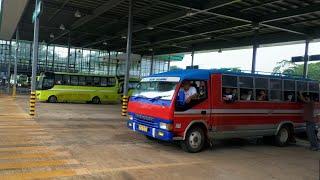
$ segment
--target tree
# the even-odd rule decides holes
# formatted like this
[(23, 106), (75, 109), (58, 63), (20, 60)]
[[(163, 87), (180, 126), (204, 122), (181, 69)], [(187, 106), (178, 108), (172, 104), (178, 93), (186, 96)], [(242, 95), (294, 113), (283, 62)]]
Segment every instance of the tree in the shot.
[(175, 66), (170, 66), (170, 71), (177, 70), (181, 70), (183, 69), (179, 67), (174, 65)]
[[(303, 72), (304, 66), (303, 64), (298, 64), (300, 65), (290, 62), (292, 61), (287, 60), (283, 60), (283, 61), (277, 63), (277, 65), (273, 70), (273, 74), (282, 74), (299, 76), (303, 76)], [(314, 79), (316, 80), (320, 80), (320, 62), (316, 63), (309, 63), (308, 68), (308, 78)]]

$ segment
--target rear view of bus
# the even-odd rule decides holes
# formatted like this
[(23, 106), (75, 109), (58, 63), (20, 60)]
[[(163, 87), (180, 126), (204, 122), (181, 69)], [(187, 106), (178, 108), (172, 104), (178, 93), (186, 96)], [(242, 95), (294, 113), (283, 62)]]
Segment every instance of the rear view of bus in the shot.
[(167, 141), (171, 141), (173, 137), (172, 128), (173, 130), (173, 121), (172, 121), (174, 109), (174, 105), (173, 101), (176, 89), (180, 79), (179, 77), (150, 77), (142, 79), (137, 88), (133, 95), (130, 99), (129, 106), (129, 116), (128, 127), (134, 131), (137, 131), (150, 137)]

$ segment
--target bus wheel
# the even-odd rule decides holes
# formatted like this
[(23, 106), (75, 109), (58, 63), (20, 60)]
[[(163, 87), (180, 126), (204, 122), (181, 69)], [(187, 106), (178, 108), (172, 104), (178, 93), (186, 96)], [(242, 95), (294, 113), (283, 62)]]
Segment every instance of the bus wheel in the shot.
[(53, 95), (54, 96), (50, 96), (48, 99), (48, 102), (51, 103), (57, 103), (57, 97)]
[(203, 149), (205, 142), (205, 135), (203, 129), (200, 127), (195, 127), (193, 128), (189, 129), (187, 133), (184, 141), (181, 141), (181, 145), (182, 149), (186, 151), (186, 152), (193, 153), (199, 152)]
[(96, 96), (92, 99), (92, 103), (95, 104), (100, 104), (101, 102), (99, 97)]
[(289, 128), (290, 127), (284, 126), (282, 126), (277, 134), (274, 138), (275, 145), (278, 146), (283, 147), (288, 145), (290, 141), (291, 136), (291, 132)]

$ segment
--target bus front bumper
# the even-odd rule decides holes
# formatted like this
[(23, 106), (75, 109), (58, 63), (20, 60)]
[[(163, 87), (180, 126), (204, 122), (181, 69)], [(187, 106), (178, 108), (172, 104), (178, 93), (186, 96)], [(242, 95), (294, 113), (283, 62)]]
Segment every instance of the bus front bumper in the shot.
[(162, 129), (151, 127), (149, 127), (132, 120), (129, 120), (127, 123), (128, 128), (136, 132), (138, 132), (145, 135), (158, 139), (165, 141), (172, 141), (173, 139), (173, 133)]

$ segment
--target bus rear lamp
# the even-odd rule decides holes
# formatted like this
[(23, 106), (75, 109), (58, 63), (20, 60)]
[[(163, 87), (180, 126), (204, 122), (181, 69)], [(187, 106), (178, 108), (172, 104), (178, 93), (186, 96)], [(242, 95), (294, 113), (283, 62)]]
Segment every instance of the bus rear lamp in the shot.
[(172, 124), (169, 124), (161, 122), (159, 124), (160, 129), (169, 130), (169, 131), (173, 129), (173, 128)]

